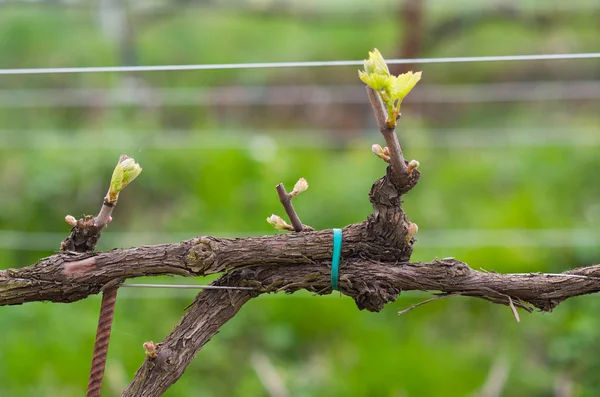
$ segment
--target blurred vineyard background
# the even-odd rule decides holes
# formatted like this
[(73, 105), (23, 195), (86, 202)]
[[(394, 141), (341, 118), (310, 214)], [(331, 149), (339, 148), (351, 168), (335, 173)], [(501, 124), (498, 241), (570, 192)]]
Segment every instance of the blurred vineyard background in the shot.
[[(384, 174), (384, 164), (370, 153), (370, 145), (382, 142), (355, 67), (304, 68), (0, 76), (0, 269), (25, 266), (56, 251), (69, 230), (63, 216), (97, 213), (119, 154), (126, 153), (139, 161), (145, 171), (123, 195), (99, 247), (103, 249), (177, 241), (205, 234), (235, 238), (275, 233), (264, 220), (272, 213), (283, 215), (274, 187), (281, 181), (290, 186), (303, 175), (312, 187), (293, 202), (304, 222), (316, 228), (339, 227), (365, 219), (371, 210), (367, 194), (373, 181)], [(586, 60), (405, 65), (393, 71), (423, 70), (423, 79), (405, 101), (399, 132), (406, 156), (420, 161), (423, 175), (418, 187), (406, 197), (405, 210), (420, 229), (413, 260), (453, 256), (479, 269), (502, 272), (556, 272), (600, 261), (600, 60)], [(503, 396), (600, 396), (600, 296), (573, 298), (550, 315), (524, 315), (517, 325), (508, 308), (462, 297), (436, 302), (398, 318), (395, 312), (429, 296), (410, 292), (380, 313), (359, 312), (350, 299), (333, 294), (324, 298), (301, 294), (264, 296), (247, 304), (200, 353), (180, 381), (165, 396), (269, 396), (257, 373), (263, 371), (265, 359), (273, 365), (291, 396), (485, 396), (491, 381), (500, 381)], [(131, 2), (114, 0), (28, 1), (0, 1), (0, 68), (231, 63), (362, 59), (376, 46), (388, 58), (438, 57), (597, 52), (600, 34), (600, 3), (592, 0), (482, 1), (235, 0)], [(0, 308), (0, 396), (81, 396), (85, 391), (100, 300), (92, 297), (70, 305), (42, 303)], [(144, 358), (142, 342), (164, 339), (193, 298), (194, 291), (122, 289), (118, 301), (103, 396), (118, 396)], [(210, 280), (154, 279), (145, 282), (206, 283)]]

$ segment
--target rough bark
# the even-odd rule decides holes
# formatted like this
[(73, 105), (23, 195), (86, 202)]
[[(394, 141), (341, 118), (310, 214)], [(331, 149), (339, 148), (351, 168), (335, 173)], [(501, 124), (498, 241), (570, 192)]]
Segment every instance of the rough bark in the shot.
[[(600, 265), (574, 270), (562, 276), (538, 274), (500, 274), (475, 271), (463, 263), (450, 258), (424, 263), (385, 263), (369, 260), (353, 259), (342, 263), (340, 281), (340, 290), (355, 300), (359, 308), (378, 312), (387, 302), (396, 300), (402, 290), (431, 290), (486, 299), (496, 303), (509, 304), (509, 296), (515, 305), (530, 310), (534, 306), (543, 311), (550, 311), (565, 299), (578, 295), (600, 291), (600, 280), (569, 276), (576, 275), (594, 276), (600, 274)], [(217, 333), (219, 328), (235, 315), (244, 303), (260, 293), (282, 291), (289, 293), (303, 289), (319, 294), (331, 293), (329, 268), (317, 264), (309, 265), (283, 264), (278, 266), (264, 267), (256, 266), (231, 271), (216, 281), (215, 285), (254, 285), (258, 291), (205, 291), (198, 295), (189, 310), (175, 329), (161, 344), (156, 359), (147, 358), (130, 385), (123, 393), (122, 397), (139, 396), (150, 397), (162, 395), (183, 373), (198, 351)]]
[[(242, 239), (222, 239), (202, 237), (175, 244), (161, 245), (115, 250), (94, 255), (86, 254), (57, 254), (25, 268), (0, 271), (0, 305), (12, 305), (35, 301), (74, 302), (101, 291), (103, 287), (115, 281), (143, 276), (162, 275), (196, 276), (219, 272), (228, 271), (229, 278), (221, 279), (217, 285), (241, 286), (258, 288), (253, 294), (281, 291), (292, 292), (301, 289), (323, 294), (330, 293), (331, 230), (292, 235), (281, 235)], [(418, 290), (457, 294), (483, 298), (507, 305), (509, 296), (515, 301), (549, 312), (566, 298), (600, 291), (600, 265), (579, 268), (560, 274), (503, 274), (473, 270), (466, 264), (454, 259), (435, 260), (431, 262), (409, 262), (391, 259), (383, 260), (351, 255), (358, 250), (360, 242), (344, 246), (340, 268), (340, 291), (355, 299), (359, 308), (378, 312), (386, 302), (395, 300), (400, 291)], [(67, 275), (64, 270), (77, 266), (79, 272)], [(197, 253), (200, 246), (207, 260), (198, 260)]]
[[(97, 253), (61, 252), (23, 268), (0, 271), (0, 305), (15, 305), (33, 301), (74, 302), (118, 283), (127, 278), (157, 275), (199, 276), (226, 272), (214, 285), (253, 287), (253, 291), (210, 290), (200, 293), (171, 334), (159, 345), (156, 358), (147, 358), (122, 396), (159, 396), (182, 375), (193, 358), (226, 321), (232, 318), (246, 301), (260, 294), (283, 291), (290, 293), (303, 289), (319, 294), (331, 293), (332, 230), (322, 230), (242, 239), (223, 239), (211, 237), (200, 237), (178, 243), (115, 250)], [(600, 291), (600, 265), (577, 269), (561, 274), (500, 274), (473, 270), (466, 264), (451, 258), (426, 262), (409, 262), (415, 240), (408, 233), (409, 221), (402, 209), (402, 195), (416, 185), (420, 174), (416, 170), (400, 179), (395, 176), (392, 167), (388, 167), (386, 176), (375, 182), (369, 195), (374, 211), (365, 222), (350, 225), (343, 228), (343, 244), (339, 283), (340, 292), (354, 299), (359, 309), (380, 311), (386, 303), (396, 300), (401, 291), (418, 290), (476, 297), (529, 310), (550, 311), (566, 298)]]

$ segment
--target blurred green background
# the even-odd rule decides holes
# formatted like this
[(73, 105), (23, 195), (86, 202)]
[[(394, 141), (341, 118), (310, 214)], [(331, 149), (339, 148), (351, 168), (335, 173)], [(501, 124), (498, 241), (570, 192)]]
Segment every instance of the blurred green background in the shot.
[[(373, 181), (384, 174), (384, 164), (370, 153), (370, 145), (382, 142), (355, 67), (308, 68), (0, 76), (0, 269), (25, 266), (56, 251), (69, 230), (63, 216), (97, 213), (119, 154), (126, 153), (139, 161), (145, 171), (122, 196), (113, 221), (101, 239), (100, 249), (178, 241), (198, 235), (237, 237), (275, 233), (264, 220), (272, 213), (283, 215), (274, 187), (280, 181), (290, 187), (302, 175), (312, 187), (293, 202), (304, 222), (316, 228), (332, 228), (363, 220), (371, 212), (367, 194)], [(423, 79), (405, 101), (399, 132), (406, 158), (420, 160), (423, 176), (417, 188), (405, 197), (405, 210), (420, 229), (413, 261), (453, 256), (478, 269), (503, 272), (555, 272), (599, 262), (600, 208), (600, 60), (431, 64), (394, 67), (394, 72), (423, 70)], [(396, 312), (427, 297), (428, 293), (408, 293), (379, 313), (360, 312), (348, 297), (303, 294), (263, 296), (247, 304), (201, 352), (166, 396), (558, 396), (600, 396), (599, 296), (570, 299), (551, 314), (522, 314), (522, 324), (516, 324), (508, 308), (473, 299), (455, 298), (432, 303), (398, 318)], [(0, 68), (186, 64), (364, 59), (375, 46), (388, 58), (597, 52), (600, 33), (600, 3), (593, 1), (365, 1), (249, 0), (177, 1), (0, 1)], [(73, 304), (34, 303), (0, 309), (0, 396), (82, 396), (87, 382), (100, 298), (95, 296)], [(103, 396), (119, 396), (144, 358), (142, 342), (165, 338), (195, 295), (194, 291), (121, 289), (117, 307)], [(285, 390), (277, 394), (262, 379), (272, 366)], [(205, 283), (210, 281), (166, 278), (144, 282)]]

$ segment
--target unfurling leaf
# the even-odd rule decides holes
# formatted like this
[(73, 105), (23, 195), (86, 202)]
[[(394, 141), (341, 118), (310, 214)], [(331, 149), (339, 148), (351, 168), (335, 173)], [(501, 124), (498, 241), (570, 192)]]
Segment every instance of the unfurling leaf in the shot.
[(369, 59), (364, 61), (365, 72), (368, 74), (378, 74), (385, 75), (389, 76), (390, 74), (387, 64), (378, 49), (376, 48), (369, 52)]
[(408, 174), (412, 173), (412, 171), (418, 168), (420, 164), (417, 160), (412, 160), (408, 163), (407, 170)]
[(391, 86), (393, 76), (378, 74), (369, 74), (359, 70), (359, 78), (366, 84), (372, 88), (378, 91), (384, 90)]
[(373, 144), (372, 147), (372, 151), (376, 156), (389, 163), (390, 161), (389, 149), (387, 147), (383, 148), (378, 144)]
[(402, 101), (417, 83), (421, 78), (421, 72), (409, 72), (395, 76), (391, 76), (386, 63), (380, 52), (375, 49), (369, 53), (369, 59), (364, 61), (364, 71), (359, 71), (359, 78), (370, 87), (378, 92), (386, 106), (387, 114), (386, 123), (391, 127), (396, 127), (396, 121), (400, 114), (400, 108)]
[(406, 242), (409, 243), (412, 238), (418, 233), (418, 227), (416, 223), (409, 222), (407, 230)]
[(385, 91), (389, 91), (393, 82), (390, 75), (387, 65), (380, 52), (376, 49), (375, 49), (369, 53), (369, 59), (364, 60), (364, 71), (359, 71), (359, 77), (365, 84), (378, 91), (384, 90)]
[(67, 215), (66, 217), (65, 215), (65, 222), (74, 227), (77, 225), (77, 219), (71, 215)]
[(272, 225), (275, 229), (280, 230), (293, 230), (293, 227), (285, 222), (282, 218), (274, 214), (271, 215), (271, 216), (266, 219), (268, 223)]
[(400, 75), (396, 77), (392, 76), (394, 80), (391, 91), (391, 96), (393, 100), (397, 100), (397, 108), (399, 113), (400, 106), (402, 101), (407, 94), (411, 91), (421, 78), (422, 72), (418, 72), (414, 73), (411, 71)]
[(142, 344), (145, 351), (146, 356), (150, 359), (152, 360), (157, 358), (157, 346), (153, 341), (149, 341)]
[(309, 186), (307, 182), (304, 178), (300, 178), (296, 183), (294, 186), (293, 190), (290, 194), (291, 196), (295, 196), (307, 190)]

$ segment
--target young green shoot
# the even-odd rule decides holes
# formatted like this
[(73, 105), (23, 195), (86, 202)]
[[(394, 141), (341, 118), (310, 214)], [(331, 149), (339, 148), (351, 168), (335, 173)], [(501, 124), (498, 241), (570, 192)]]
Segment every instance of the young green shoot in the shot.
[(400, 109), (402, 101), (417, 83), (421, 78), (421, 72), (412, 73), (412, 71), (395, 76), (390, 74), (388, 67), (379, 50), (375, 49), (369, 52), (369, 59), (364, 61), (364, 71), (359, 71), (359, 78), (366, 84), (378, 92), (386, 108), (387, 112), (386, 123), (389, 128), (395, 128), (398, 119), (400, 115)]

